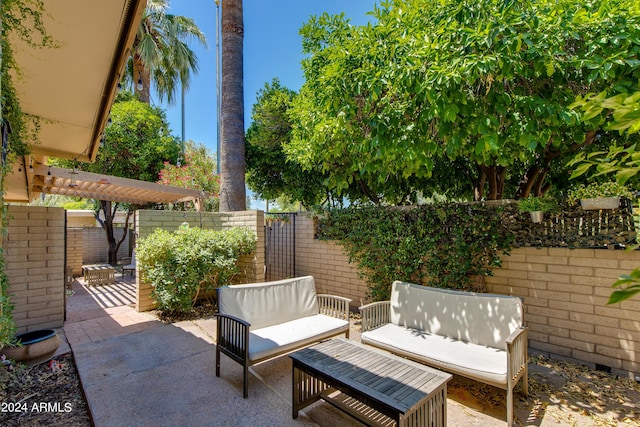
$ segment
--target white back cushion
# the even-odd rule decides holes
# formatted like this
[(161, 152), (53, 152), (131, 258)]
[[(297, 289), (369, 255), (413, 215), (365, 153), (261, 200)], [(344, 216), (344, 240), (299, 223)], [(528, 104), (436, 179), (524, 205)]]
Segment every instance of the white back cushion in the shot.
[(249, 322), (252, 329), (256, 329), (281, 323), (308, 316), (319, 314), (314, 280), (312, 276), (303, 277), (263, 283), (227, 286), (218, 289), (218, 307), (220, 313), (234, 316)]
[(505, 339), (514, 331), (523, 325), (523, 304), (520, 298), (512, 296), (466, 292), (436, 288), (396, 281), (392, 284), (391, 307), (391, 322), (397, 325), (420, 330), (430, 333), (477, 344), (506, 350)]

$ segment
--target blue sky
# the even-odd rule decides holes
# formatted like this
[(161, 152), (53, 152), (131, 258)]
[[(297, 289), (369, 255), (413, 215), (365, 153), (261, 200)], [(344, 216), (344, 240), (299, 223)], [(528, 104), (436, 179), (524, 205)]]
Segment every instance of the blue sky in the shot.
[[(243, 5), (245, 34), (244, 47), (245, 128), (249, 126), (251, 109), (258, 91), (276, 76), (284, 86), (297, 91), (304, 82), (300, 65), (302, 57), (299, 29), (313, 15), (319, 15), (325, 12), (332, 14), (344, 13), (356, 25), (365, 24), (369, 19), (367, 12), (372, 11), (377, 0), (244, 0)], [(215, 31), (215, 19), (216, 13), (214, 0), (170, 0), (170, 13), (192, 18), (208, 38), (209, 48), (205, 50), (194, 44), (192, 46), (199, 59), (199, 74), (193, 77), (191, 86), (185, 97), (185, 138), (205, 144), (210, 150), (215, 151), (216, 142)], [(179, 98), (176, 104), (170, 107), (160, 104), (166, 111), (174, 133), (180, 137), (182, 132), (181, 106)]]
[[(302, 57), (301, 38), (298, 31), (311, 15), (320, 15), (324, 12), (335, 14), (343, 13), (355, 25), (365, 24), (370, 18), (367, 12), (372, 11), (377, 0), (244, 0), (243, 4), (245, 36), (244, 41), (244, 74), (245, 128), (249, 126), (251, 109), (256, 99), (256, 93), (276, 76), (285, 87), (298, 91), (304, 82), (300, 65)], [(185, 97), (185, 139), (204, 144), (211, 152), (216, 153), (216, 96), (215, 75), (216, 71), (215, 48), (215, 24), (216, 10), (214, 0), (170, 0), (170, 13), (192, 18), (207, 37), (209, 46), (206, 50), (195, 44), (191, 45), (199, 58), (199, 73), (192, 78), (191, 86)], [(182, 137), (182, 120), (180, 96), (174, 106), (160, 105), (152, 92), (152, 102), (165, 109), (174, 134)], [(256, 204), (252, 202), (252, 208), (259, 208)]]

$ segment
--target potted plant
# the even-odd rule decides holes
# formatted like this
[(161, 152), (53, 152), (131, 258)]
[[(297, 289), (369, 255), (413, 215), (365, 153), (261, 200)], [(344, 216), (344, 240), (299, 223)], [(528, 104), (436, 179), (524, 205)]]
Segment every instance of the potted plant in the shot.
[(621, 197), (631, 198), (633, 193), (625, 186), (613, 181), (607, 181), (605, 182), (593, 182), (588, 185), (581, 185), (570, 190), (568, 196), (568, 203), (575, 204), (579, 201), (583, 210), (615, 209), (619, 207)]
[(539, 223), (543, 221), (544, 212), (552, 210), (556, 208), (557, 204), (554, 198), (547, 196), (543, 196), (539, 197), (535, 196), (530, 196), (526, 198), (518, 201), (518, 205), (520, 212), (530, 212), (532, 222)]
[(0, 354), (4, 355), (9, 359), (27, 364), (29, 366), (44, 362), (52, 358), (58, 348), (61, 344), (61, 339), (53, 329), (43, 329), (24, 333), (15, 336), (16, 345), (6, 346), (0, 350)]

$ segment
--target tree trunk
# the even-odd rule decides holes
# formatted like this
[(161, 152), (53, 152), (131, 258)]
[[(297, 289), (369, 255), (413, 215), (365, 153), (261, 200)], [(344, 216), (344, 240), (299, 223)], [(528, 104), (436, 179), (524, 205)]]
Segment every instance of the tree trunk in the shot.
[(476, 165), (478, 170), (478, 179), (474, 183), (474, 201), (481, 201), (484, 196), (484, 189), (486, 182), (487, 177), (485, 171), (481, 165)]
[(474, 190), (476, 201), (482, 200), (482, 196), (484, 193), (484, 186), (485, 182), (488, 183), (488, 193), (485, 200), (497, 200), (502, 199), (504, 190), (506, 167), (493, 165), (489, 166), (478, 164), (477, 166), (480, 172), (478, 182)]
[(120, 239), (116, 240), (114, 233), (113, 221), (118, 204), (116, 203), (113, 207), (111, 201), (100, 200), (99, 203), (105, 219), (101, 220), (97, 214), (96, 218), (105, 232), (108, 245), (108, 264), (115, 266), (117, 265), (117, 253), (121, 245), (125, 239), (128, 232), (129, 220), (132, 212), (128, 210), (122, 235)]
[(138, 100), (147, 104), (150, 104), (150, 74), (149, 70), (145, 69), (144, 64), (139, 55), (135, 53), (133, 63), (133, 78), (134, 94)]
[(549, 167), (541, 167), (534, 165), (529, 168), (525, 174), (516, 191), (515, 198), (518, 199), (523, 199), (532, 196), (540, 197), (546, 193), (550, 187), (550, 183), (544, 183), (545, 179), (549, 171)]
[(221, 212), (246, 210), (245, 171), (245, 143), (244, 120), (243, 77), (243, 38), (244, 34), (242, 0), (223, 0), (221, 13), (222, 19), (221, 33), (222, 39), (222, 98), (221, 102), (220, 187), (219, 200)]

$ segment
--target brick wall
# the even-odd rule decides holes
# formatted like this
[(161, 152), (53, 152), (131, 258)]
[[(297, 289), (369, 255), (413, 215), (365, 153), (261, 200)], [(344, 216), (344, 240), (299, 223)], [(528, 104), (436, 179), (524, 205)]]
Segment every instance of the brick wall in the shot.
[(11, 300), (14, 304), (13, 316), (19, 333), (46, 328), (55, 328), (63, 326), (65, 297), (64, 276), (65, 212), (63, 208), (18, 206), (10, 205), (8, 209), (8, 231), (3, 243), (6, 262), (5, 271), (9, 279)]
[[(108, 259), (108, 244), (105, 232), (101, 227), (82, 227), (83, 237), (83, 241), (82, 254), (83, 264), (96, 264), (107, 263)], [(117, 255), (118, 260), (130, 256), (129, 251), (128, 235), (119, 248)], [(122, 227), (114, 227), (114, 236), (116, 241), (120, 239), (124, 230)]]
[[(221, 213), (207, 212), (200, 213), (196, 212), (165, 211), (149, 210), (137, 210), (136, 215), (136, 238), (146, 237), (158, 228), (170, 231), (177, 230), (183, 222), (187, 222), (192, 227), (201, 227), (205, 229), (220, 230), (233, 227), (245, 227), (255, 231), (258, 239), (256, 253), (242, 256), (238, 262), (241, 273), (235, 279), (235, 283), (244, 283), (259, 282), (264, 280), (264, 213), (260, 211), (248, 211)], [(156, 308), (151, 296), (151, 286), (140, 281), (140, 274), (136, 274), (137, 294), (137, 311), (146, 311)]]
[[(529, 328), (529, 345), (531, 349), (555, 358), (561, 358), (585, 364), (593, 368), (597, 365), (610, 368), (612, 372), (621, 375), (640, 374), (640, 296), (613, 306), (605, 305), (612, 290), (611, 285), (619, 276), (640, 266), (640, 251), (627, 252), (614, 250), (544, 248), (519, 248), (503, 259), (503, 267), (495, 270), (495, 276), (484, 278), (487, 290), (494, 293), (519, 296), (524, 298), (526, 324)], [(313, 219), (299, 214), (296, 223), (296, 275), (314, 275), (319, 292), (333, 293), (353, 299), (352, 307), (366, 300), (367, 287), (365, 282), (358, 278), (356, 266), (349, 263), (341, 247), (335, 243), (313, 239)]]
[(67, 265), (71, 270), (73, 277), (82, 275), (82, 265), (87, 263), (83, 262), (83, 242), (84, 238), (83, 232), (83, 228), (67, 228)]
[[(73, 276), (80, 276), (82, 273), (82, 265), (107, 263), (108, 259), (108, 244), (104, 230), (100, 227), (71, 227), (67, 229), (67, 264), (72, 270)], [(117, 259), (121, 260), (130, 256), (129, 251), (129, 238), (127, 236), (118, 250)], [(115, 228), (114, 235), (117, 241), (122, 236), (123, 228)]]
[(296, 219), (296, 276), (313, 275), (318, 292), (338, 295), (352, 299), (351, 307), (355, 308), (368, 301), (367, 296), (367, 283), (358, 277), (356, 264), (350, 264), (342, 247), (335, 242), (314, 239), (314, 224), (312, 218), (304, 214), (299, 214)]
[(640, 251), (627, 252), (615, 250), (544, 248), (519, 248), (503, 259), (503, 268), (495, 270), (493, 277), (487, 277), (485, 281), (488, 291), (503, 294), (516, 295), (524, 298), (525, 308), (525, 321), (529, 329), (529, 348), (557, 357), (580, 361), (592, 367), (599, 365), (610, 368), (615, 373), (623, 374), (629, 372), (640, 373), (640, 297), (610, 306), (605, 304), (612, 291), (611, 284), (621, 275), (629, 272), (640, 265)]

